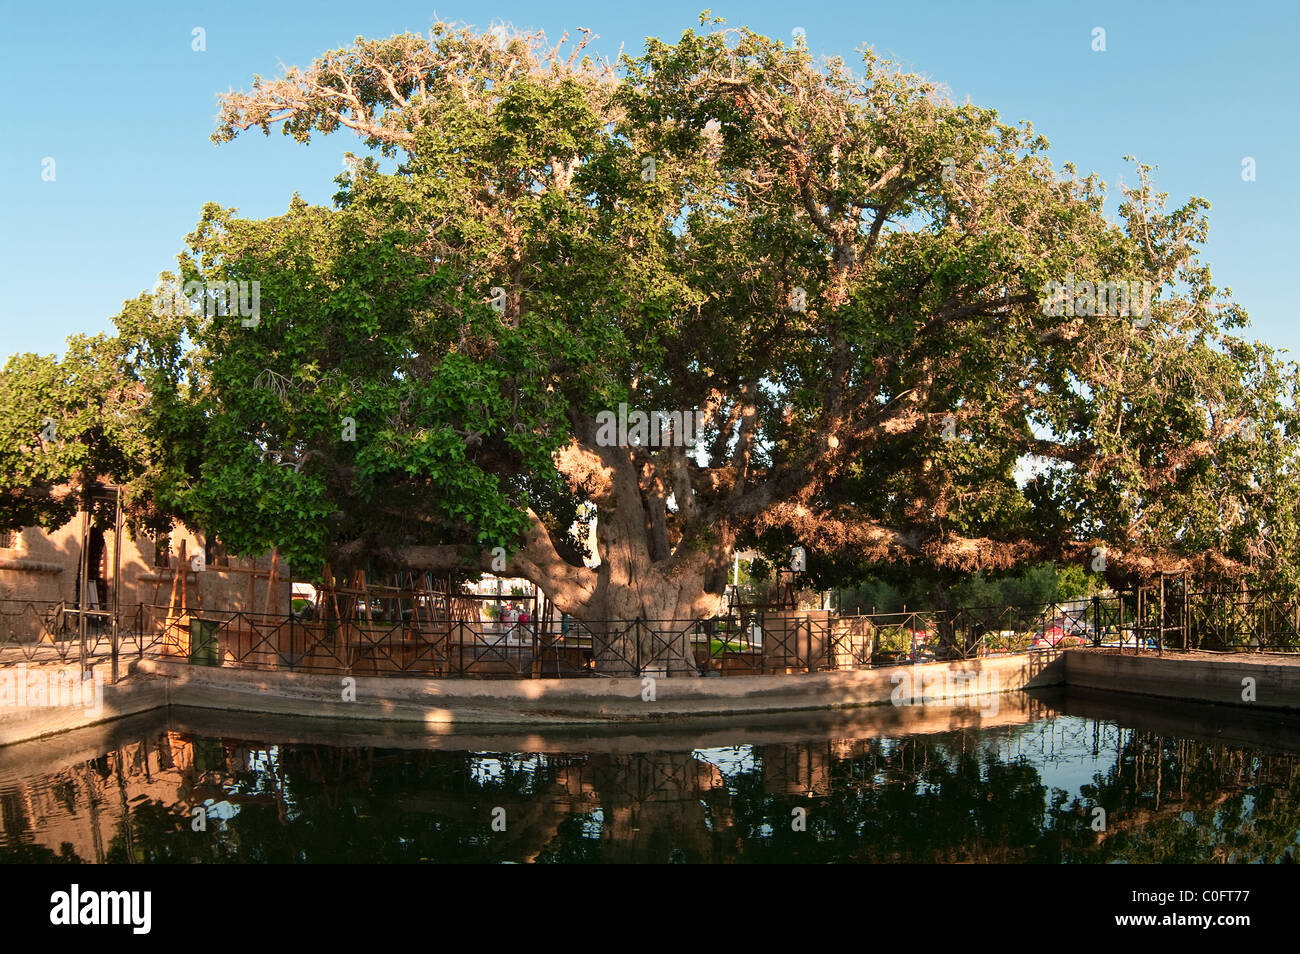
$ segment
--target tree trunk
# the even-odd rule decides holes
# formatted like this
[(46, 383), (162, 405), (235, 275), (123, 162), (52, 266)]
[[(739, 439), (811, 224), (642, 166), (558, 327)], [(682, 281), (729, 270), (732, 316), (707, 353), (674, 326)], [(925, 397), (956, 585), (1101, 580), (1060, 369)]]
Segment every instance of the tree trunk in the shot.
[(678, 507), (671, 533), (666, 502), (670, 492), (640, 470), (628, 448), (583, 446), (576, 442), (558, 457), (561, 472), (596, 504), (598, 567), (582, 566), (561, 539), (557, 540), (536, 512), (528, 511), (532, 524), (502, 570), (493, 564), (492, 551), (448, 546), (375, 546), (372, 541), (355, 540), (330, 554), (335, 567), (376, 555), (410, 569), (439, 570), (478, 565), (482, 570), (526, 578), (537, 585), (557, 608), (592, 636), (596, 671), (613, 675), (675, 675), (699, 673), (692, 637), (697, 621), (713, 616), (721, 606), (735, 535), (726, 525), (692, 526)]
[(695, 674), (699, 668), (692, 639), (696, 632), (697, 609), (704, 586), (699, 573), (686, 574), (687, 579), (666, 579), (653, 567), (644, 567), (634, 585), (610, 583), (611, 571), (602, 566), (602, 582), (595, 597), (578, 617), (593, 637), (595, 671), (612, 674), (661, 676)]
[(699, 671), (693, 639), (698, 621), (715, 614), (721, 603), (730, 556), (731, 534), (724, 531), (699, 539), (689, 536), (694, 528), (682, 527), (675, 547), (670, 546), (664, 490), (639, 472), (626, 448), (601, 448), (589, 453), (599, 457), (606, 480), (593, 495), (598, 507), (597, 534), (600, 561), (594, 591), (574, 615), (590, 627), (596, 640), (595, 669), (600, 672), (663, 675), (695, 674)]

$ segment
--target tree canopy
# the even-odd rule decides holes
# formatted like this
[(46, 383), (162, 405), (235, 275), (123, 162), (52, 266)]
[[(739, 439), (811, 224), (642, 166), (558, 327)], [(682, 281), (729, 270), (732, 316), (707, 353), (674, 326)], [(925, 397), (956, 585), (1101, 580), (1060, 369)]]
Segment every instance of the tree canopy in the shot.
[[(773, 555), (798, 543), (826, 581), (846, 580), (884, 562), (962, 573), (1053, 559), (1135, 575), (1180, 569), (1285, 584), (1295, 583), (1295, 366), (1242, 333), (1248, 318), (1201, 261), (1208, 204), (1196, 197), (1171, 210), (1141, 162), (1112, 222), (1099, 180), (1053, 166), (1031, 124), (1006, 125), (992, 109), (952, 103), (939, 87), (865, 50), (857, 67), (715, 21), (610, 64), (588, 54), (588, 39), (551, 47), (540, 34), (485, 34), (440, 23), (430, 32), (357, 42), (224, 98), (215, 141), (274, 126), (301, 141), (347, 129), (370, 151), (350, 164), (331, 209), (294, 199), (283, 216), (259, 221), (207, 206), (170, 283), (261, 283), (257, 321), (196, 306), (181, 316), (158, 316), (149, 292), (123, 308), (118, 367), (150, 397), (114, 468), (141, 476), (135, 503), (217, 532), (232, 553), (255, 553), (277, 544), (302, 573), (365, 559), (428, 569), (493, 568), (494, 547), (568, 612), (589, 618), (699, 616), (716, 610), (734, 547), (757, 544)], [(112, 384), (84, 403), (69, 380), (31, 401), (30, 389), (60, 376), (48, 359), (16, 357), (0, 377), (6, 419), (6, 500), (75, 466), (36, 442), (38, 405), (93, 418)], [(702, 414), (703, 430), (694, 448), (603, 441), (596, 417), (620, 408)], [(596, 513), (598, 553), (571, 531), (584, 506)]]

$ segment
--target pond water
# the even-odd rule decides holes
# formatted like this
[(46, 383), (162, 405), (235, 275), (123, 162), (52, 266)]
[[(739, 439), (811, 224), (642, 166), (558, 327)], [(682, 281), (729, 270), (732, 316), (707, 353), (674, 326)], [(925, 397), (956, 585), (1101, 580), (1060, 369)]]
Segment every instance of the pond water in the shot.
[(716, 862), (1271, 862), (1300, 860), (1300, 726), (1295, 718), (1250, 714), (1203, 706), (1128, 705), (1115, 696), (1005, 696), (1000, 711), (878, 708), (854, 713), (787, 716), (758, 725), (634, 727), (634, 733), (451, 734), (184, 710), (157, 713), (42, 742), (0, 748), (0, 862)]

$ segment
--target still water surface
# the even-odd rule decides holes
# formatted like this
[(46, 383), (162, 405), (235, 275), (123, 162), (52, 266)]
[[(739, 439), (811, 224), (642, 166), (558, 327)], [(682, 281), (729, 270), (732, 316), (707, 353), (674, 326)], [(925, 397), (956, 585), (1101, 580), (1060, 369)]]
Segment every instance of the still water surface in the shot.
[(791, 717), (757, 727), (643, 728), (619, 735), (438, 735), (181, 710), (144, 716), (73, 736), (0, 749), (0, 862), (544, 862), (1272, 862), (1300, 860), (1300, 724), (1281, 716), (1245, 718), (1213, 707), (1153, 705), (1137, 708), (1077, 695), (1052, 697), (1006, 696), (999, 711), (918, 709)]

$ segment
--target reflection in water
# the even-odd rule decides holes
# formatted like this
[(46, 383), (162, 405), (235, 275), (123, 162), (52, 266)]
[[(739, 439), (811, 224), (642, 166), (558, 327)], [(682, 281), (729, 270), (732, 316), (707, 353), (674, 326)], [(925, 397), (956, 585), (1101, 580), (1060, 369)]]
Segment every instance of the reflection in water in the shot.
[[(623, 752), (617, 744), (542, 751), (457, 751), (314, 742), (254, 742), (162, 728), (163, 716), (134, 736), (51, 765), (48, 757), (22, 765), (0, 760), (0, 860), (11, 862), (762, 862), (1152, 862), (1287, 861), (1300, 851), (1300, 756), (1182, 737), (1082, 715), (1054, 715), (1036, 707), (1020, 723), (865, 737), (822, 738)], [(192, 806), (205, 806), (206, 831), (194, 832)], [(796, 807), (807, 810), (806, 832), (791, 826)], [(1106, 831), (1093, 831), (1096, 806), (1105, 809)], [(644, 735), (634, 744), (651, 750), (654, 735)]]

